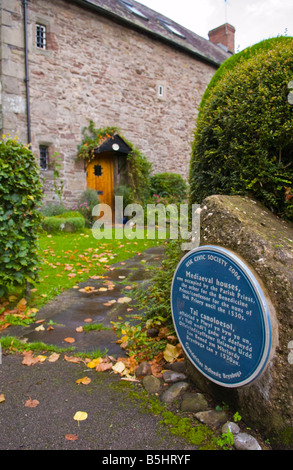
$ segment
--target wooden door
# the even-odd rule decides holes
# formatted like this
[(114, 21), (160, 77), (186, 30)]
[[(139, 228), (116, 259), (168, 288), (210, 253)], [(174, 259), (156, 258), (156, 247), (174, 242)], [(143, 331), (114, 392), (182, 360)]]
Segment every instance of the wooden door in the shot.
[(88, 164), (87, 169), (87, 187), (94, 190), (98, 192), (99, 201), (110, 206), (113, 213), (114, 196), (113, 177), (113, 160), (110, 156), (104, 157), (100, 155)]

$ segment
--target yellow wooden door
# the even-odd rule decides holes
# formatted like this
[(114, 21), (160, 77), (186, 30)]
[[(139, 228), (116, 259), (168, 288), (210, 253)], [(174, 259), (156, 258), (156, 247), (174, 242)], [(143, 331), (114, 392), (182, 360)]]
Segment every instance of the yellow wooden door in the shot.
[(100, 203), (108, 204), (113, 212), (114, 197), (113, 178), (113, 159), (110, 157), (105, 157), (101, 156), (94, 157), (96, 158), (88, 164), (87, 169), (87, 187), (96, 191), (97, 191)]

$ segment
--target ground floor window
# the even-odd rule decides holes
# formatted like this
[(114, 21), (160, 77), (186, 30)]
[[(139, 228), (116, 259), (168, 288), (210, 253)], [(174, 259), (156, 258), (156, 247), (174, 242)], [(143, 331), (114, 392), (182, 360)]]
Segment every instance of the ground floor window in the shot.
[(36, 47), (40, 48), (41, 49), (46, 49), (46, 26), (40, 24), (36, 24)]
[(49, 159), (49, 151), (48, 146), (42, 145), (39, 146), (40, 160), (40, 168), (44, 170), (46, 170), (48, 169)]

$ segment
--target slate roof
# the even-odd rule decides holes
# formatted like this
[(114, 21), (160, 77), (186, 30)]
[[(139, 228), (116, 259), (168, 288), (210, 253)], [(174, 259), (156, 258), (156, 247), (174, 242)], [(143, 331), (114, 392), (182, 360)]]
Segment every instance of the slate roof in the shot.
[[(106, 16), (119, 23), (139, 31), (153, 37), (194, 56), (200, 60), (218, 66), (224, 61), (231, 56), (231, 54), (204, 38), (189, 30), (163, 15), (133, 0), (72, 0), (70, 1), (90, 9), (94, 12)], [(164, 27), (164, 21), (176, 30), (180, 35), (170, 31), (166, 25)], [(145, 18), (134, 12), (136, 8)], [(129, 9), (126, 7), (129, 3)]]

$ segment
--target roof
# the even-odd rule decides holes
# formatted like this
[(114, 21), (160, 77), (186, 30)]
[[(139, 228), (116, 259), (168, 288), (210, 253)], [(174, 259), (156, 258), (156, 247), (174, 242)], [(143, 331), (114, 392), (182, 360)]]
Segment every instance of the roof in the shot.
[(128, 155), (131, 151), (132, 150), (130, 146), (117, 134), (116, 134), (103, 141), (101, 145), (94, 149), (95, 156), (96, 155), (104, 152), (113, 151), (117, 152), (119, 154), (123, 154)]
[(232, 55), (208, 40), (189, 30), (161, 14), (133, 0), (72, 0), (70, 1), (90, 9), (94, 12), (108, 17), (115, 21), (125, 25), (153, 37), (194, 56), (198, 59), (216, 66), (218, 66)]

